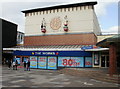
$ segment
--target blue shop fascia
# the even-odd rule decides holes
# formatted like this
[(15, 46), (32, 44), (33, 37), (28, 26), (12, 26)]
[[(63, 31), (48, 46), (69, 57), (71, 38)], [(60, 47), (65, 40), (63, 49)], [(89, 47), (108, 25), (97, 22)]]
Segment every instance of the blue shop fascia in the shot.
[[(81, 68), (86, 68), (84, 67), (89, 68), (87, 67), (92, 68), (94, 64), (99, 65), (99, 57), (97, 57), (95, 55), (92, 54), (95, 52), (91, 51), (84, 51), (87, 49), (93, 49), (93, 46), (92, 46), (85, 47), (87, 46), (83, 47), (79, 50), (56, 50), (58, 51), (54, 50), (50, 51), (46, 50), (45, 51), (43, 50), (41, 51), (37, 50), (37, 51), (33, 49), (33, 51), (29, 50), (19, 50), (13, 51), (13, 56), (14, 54), (15, 59), (19, 61), (19, 64), (22, 64), (23, 62), (27, 62), (28, 58), (30, 61), (30, 68), (34, 68), (47, 69), (57, 69), (62, 67)], [(98, 56), (99, 53), (97, 51), (97, 56)]]

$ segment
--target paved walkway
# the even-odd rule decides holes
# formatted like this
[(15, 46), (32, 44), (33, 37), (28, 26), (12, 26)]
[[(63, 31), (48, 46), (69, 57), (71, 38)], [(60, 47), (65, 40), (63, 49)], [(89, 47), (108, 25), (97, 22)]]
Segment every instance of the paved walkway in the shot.
[(2, 87), (118, 87), (118, 84), (105, 82), (99, 81), (96, 80), (88, 77), (82, 77), (69, 75), (61, 73), (56, 70), (45, 70), (35, 69), (31, 69), (31, 71), (24, 71), (23, 68), (19, 68), (18, 70), (8, 70), (8, 68), (7, 67), (3, 67), (2, 70)]

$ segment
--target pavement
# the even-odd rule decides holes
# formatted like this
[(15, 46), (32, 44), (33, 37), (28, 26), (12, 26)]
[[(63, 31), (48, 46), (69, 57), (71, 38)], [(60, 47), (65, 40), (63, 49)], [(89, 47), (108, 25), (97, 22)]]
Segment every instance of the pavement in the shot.
[(82, 77), (86, 77), (94, 79), (100, 81), (114, 83), (120, 84), (120, 74), (118, 71), (115, 75), (114, 73), (113, 76), (110, 76), (108, 70), (108, 68), (65, 68), (58, 71), (61, 73), (63, 73), (69, 75)]
[[(19, 70), (14, 70), (10, 69), (10, 70), (6, 67), (0, 67), (0, 71), (2, 68), (2, 74), (0, 74), (0, 81), (2, 78), (2, 87), (36, 87), (34, 88), (41, 87), (112, 87), (114, 88), (119, 86), (119, 84), (115, 83), (111, 83), (107, 82), (99, 81), (89, 77), (82, 76), (78, 76), (66, 74), (59, 72), (59, 70), (47, 70), (35, 69), (31, 69), (31, 71), (24, 71), (24, 69), (22, 68), (17, 69)], [(1, 80), (0, 82), (1, 84)]]

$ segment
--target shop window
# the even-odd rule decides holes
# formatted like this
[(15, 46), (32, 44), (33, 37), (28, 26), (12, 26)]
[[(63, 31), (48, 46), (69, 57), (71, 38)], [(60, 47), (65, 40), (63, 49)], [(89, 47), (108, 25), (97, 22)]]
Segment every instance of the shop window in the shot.
[(30, 56), (30, 64), (31, 62), (30, 68), (37, 68), (37, 56)]
[(84, 67), (84, 58), (82, 57), (58, 57), (58, 66), (61, 67)]
[(94, 65), (99, 65), (99, 53), (94, 53)]
[(85, 57), (85, 67), (92, 67), (92, 57)]

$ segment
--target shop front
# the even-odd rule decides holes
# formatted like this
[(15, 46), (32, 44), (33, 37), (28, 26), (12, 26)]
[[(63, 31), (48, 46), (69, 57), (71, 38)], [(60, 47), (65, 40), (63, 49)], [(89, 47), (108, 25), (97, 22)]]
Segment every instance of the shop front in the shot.
[(92, 65), (92, 52), (80, 51), (14, 51), (14, 53), (13, 53), (16, 58), (16, 59), (20, 59), (21, 65), (22, 63), (27, 61), (27, 59), (30, 59), (30, 68), (45, 69), (57, 69), (63, 67), (75, 67), (79, 68), (88, 67), (92, 67), (93, 63)]

